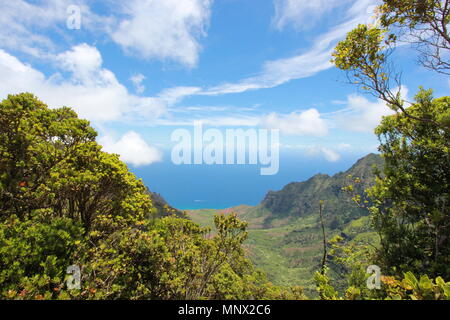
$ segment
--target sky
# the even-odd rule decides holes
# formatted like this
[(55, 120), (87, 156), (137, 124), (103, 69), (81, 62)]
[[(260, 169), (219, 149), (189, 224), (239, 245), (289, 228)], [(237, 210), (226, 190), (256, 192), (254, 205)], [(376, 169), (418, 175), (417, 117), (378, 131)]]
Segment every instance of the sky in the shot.
[[(336, 69), (330, 61), (333, 49), (346, 34), (360, 23), (375, 23), (373, 13), (377, 0), (133, 0), (125, 1), (103, 0), (0, 0), (0, 100), (14, 93), (31, 92), (52, 108), (67, 106), (72, 107), (80, 117), (88, 119), (99, 134), (98, 140), (105, 151), (117, 153), (151, 189), (162, 194), (172, 204), (181, 208), (223, 208), (244, 203), (253, 205), (259, 202), (268, 190), (275, 190), (292, 181), (304, 180), (319, 172), (331, 174), (346, 169), (359, 158), (377, 150), (378, 140), (372, 131), (383, 117), (392, 113), (384, 103), (348, 84), (344, 73)], [(207, 128), (276, 129), (280, 131), (280, 169), (278, 175), (262, 177), (254, 165), (176, 166), (171, 162), (172, 133), (179, 128), (191, 129), (198, 120)], [(403, 72), (402, 92), (406, 100), (412, 100), (420, 85), (433, 88), (437, 96), (446, 94), (450, 85), (445, 78), (428, 71), (419, 65), (413, 50), (407, 46), (401, 46), (395, 52), (396, 67)]]

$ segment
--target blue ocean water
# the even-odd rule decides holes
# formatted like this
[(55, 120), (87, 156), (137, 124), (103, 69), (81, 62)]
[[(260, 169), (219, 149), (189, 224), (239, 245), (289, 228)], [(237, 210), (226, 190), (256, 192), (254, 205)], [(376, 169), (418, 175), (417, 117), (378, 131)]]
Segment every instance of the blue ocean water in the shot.
[(170, 160), (143, 167), (130, 168), (138, 178), (142, 178), (144, 183), (154, 192), (160, 193), (172, 206), (182, 210), (193, 209), (223, 209), (243, 204), (256, 205), (261, 201), (269, 190), (279, 190), (289, 183), (307, 180), (314, 175), (319, 173), (331, 175), (349, 168), (360, 158), (365, 154), (351, 155), (333, 163), (317, 158), (305, 157), (294, 153), (281, 155), (280, 162), (280, 169), (277, 175), (269, 176), (261, 176), (258, 165), (173, 165)]

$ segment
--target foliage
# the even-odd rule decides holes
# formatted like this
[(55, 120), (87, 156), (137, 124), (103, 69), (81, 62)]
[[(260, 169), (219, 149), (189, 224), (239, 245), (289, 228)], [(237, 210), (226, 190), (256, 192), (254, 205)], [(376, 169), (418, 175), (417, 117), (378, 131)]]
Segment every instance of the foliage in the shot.
[(356, 237), (349, 241), (340, 236), (336, 236), (329, 241), (330, 248), (330, 268), (334, 269), (339, 277), (332, 279), (333, 285), (339, 293), (344, 294), (346, 299), (352, 300), (360, 296), (372, 297), (375, 298), (374, 292), (367, 287), (367, 281), (370, 275), (367, 271), (367, 268), (374, 259), (374, 253), (376, 248), (374, 238), (370, 237), (363, 239)]
[(392, 52), (393, 38), (386, 35), (386, 31), (382, 29), (365, 25), (359, 25), (357, 28), (348, 33), (346, 39), (342, 41), (337, 45), (333, 54), (333, 63), (340, 69), (347, 72), (349, 82), (358, 86), (366, 91), (387, 102), (389, 107), (396, 111), (400, 110), (404, 112), (404, 102), (401, 97), (401, 93), (400, 78), (394, 74), (393, 65), (388, 59)]
[[(375, 130), (381, 141), (380, 148), (386, 163), (383, 175), (378, 177), (376, 185), (368, 192), (374, 203), (371, 209), (374, 226), (380, 235), (382, 248), (379, 253), (380, 263), (387, 268), (396, 268), (397, 274), (408, 271), (419, 273), (426, 272), (431, 275), (449, 278), (450, 236), (450, 155), (449, 150), (450, 132), (427, 122), (418, 121), (400, 114), (383, 118), (381, 125)], [(418, 117), (439, 121), (450, 109), (450, 98), (433, 99), (431, 91), (422, 90), (416, 97), (416, 103), (409, 108), (409, 112)]]
[(325, 273), (317, 271), (315, 276), (316, 286), (322, 300), (339, 300), (343, 299), (348, 300), (450, 300), (450, 282), (445, 282), (442, 277), (438, 277), (434, 280), (430, 279), (427, 275), (422, 275), (419, 279), (410, 271), (404, 273), (400, 276), (391, 276), (381, 275), (380, 280), (380, 289), (368, 289), (367, 281), (370, 275), (366, 272), (366, 268), (374, 258), (373, 249), (366, 245), (356, 245), (353, 243), (346, 243), (342, 237), (336, 236), (330, 242), (331, 247), (330, 254), (332, 262), (342, 266), (348, 282), (340, 289), (337, 288), (328, 274), (328, 267)]
[(412, 272), (405, 273), (402, 282), (392, 277), (382, 277), (382, 281), (385, 286), (385, 290), (387, 294), (387, 299), (398, 300), (450, 300), (450, 282), (445, 282), (441, 277), (437, 277), (434, 281), (426, 275), (422, 275), (418, 280)]
[(406, 42), (414, 44), (419, 53), (419, 58), (422, 65), (432, 70), (449, 75), (450, 64), (446, 57), (447, 52), (450, 48), (450, 38), (448, 31), (450, 4), (449, 0), (385, 0), (379, 7), (379, 15), (381, 26), (389, 30), (396, 39), (397, 41)]
[[(354, 187), (354, 194), (362, 194), (365, 188), (374, 185), (375, 179), (372, 167), (383, 168), (383, 160), (379, 155), (371, 154), (359, 160), (348, 171), (331, 176), (321, 175), (304, 182), (296, 182), (288, 185), (280, 191), (269, 193), (272, 205), (269, 205), (269, 196), (257, 207), (242, 206), (232, 209), (237, 212), (239, 218), (249, 223), (248, 230), (249, 235), (244, 244), (247, 254), (256, 267), (264, 271), (269, 279), (276, 285), (287, 287), (295, 285), (302, 286), (310, 299), (318, 297), (314, 280), (315, 271), (319, 268), (323, 257), (323, 240), (321, 227), (318, 221), (319, 211), (317, 205), (321, 203), (317, 199), (325, 199), (324, 222), (327, 237), (342, 235), (346, 243), (365, 244), (369, 242), (376, 246), (378, 242), (377, 235), (370, 226), (367, 209), (356, 208), (342, 189), (348, 182), (348, 174), (359, 179), (360, 183)], [(188, 212), (189, 218), (203, 226), (210, 226), (214, 229), (213, 216), (219, 210), (193, 210)], [(329, 254), (327, 260), (329, 264), (329, 274), (333, 279), (333, 284), (338, 283), (339, 291), (347, 284), (345, 276), (348, 270), (344, 270), (330, 259)], [(280, 208), (287, 208), (289, 213), (283, 213)]]
[[(103, 152), (95, 140), (96, 134), (87, 121), (79, 119), (70, 108), (50, 109), (31, 94), (11, 95), (0, 104), (0, 297), (4, 299), (299, 299), (304, 298), (301, 288), (283, 289), (270, 284), (263, 273), (257, 271), (245, 257), (242, 245), (247, 236), (246, 225), (234, 215), (215, 217), (216, 234), (212, 237), (209, 229), (203, 228), (189, 220), (146, 189), (141, 180), (137, 180), (118, 156)], [(81, 289), (69, 289), (66, 282), (68, 278), (67, 267), (77, 265), (81, 272)], [(152, 199), (156, 199), (157, 207), (153, 206)]]
[(339, 294), (335, 289), (330, 283), (330, 279), (327, 274), (328, 270), (326, 266), (322, 271), (318, 271), (316, 272), (314, 277), (316, 282), (318, 292), (321, 300), (339, 300)]
[[(384, 118), (375, 131), (381, 143), (380, 148), (385, 164), (383, 171), (377, 173), (376, 184), (368, 190), (367, 197), (354, 195), (353, 199), (359, 207), (369, 208), (373, 226), (380, 237), (380, 246), (369, 259), (379, 264), (387, 275), (384, 279), (393, 285), (383, 293), (392, 298), (443, 298), (442, 277), (448, 279), (450, 275), (449, 263), (450, 251), (449, 235), (450, 229), (449, 221), (450, 159), (449, 146), (450, 112), (448, 96), (433, 100), (432, 91), (421, 88), (415, 99), (415, 103), (406, 103), (401, 95), (401, 73), (395, 70), (391, 55), (396, 46), (402, 42), (411, 42), (419, 52), (420, 61), (425, 67), (440, 73), (448, 74), (449, 63), (447, 58), (450, 42), (448, 31), (450, 2), (446, 0), (384, 0), (377, 8), (378, 21), (377, 25), (360, 25), (348, 34), (345, 40), (339, 43), (333, 54), (333, 61), (337, 67), (346, 72), (350, 81), (384, 101), (396, 114)], [(413, 274), (427, 274), (437, 279), (435, 284), (426, 275), (420, 278), (424, 288), (415, 285)], [(360, 287), (350, 286), (350, 296), (365, 296)], [(353, 193), (353, 185), (346, 188), (347, 192)], [(397, 280), (403, 275), (405, 279)], [(425, 288), (430, 289), (424, 294)], [(430, 291), (436, 294), (432, 297)]]
[(386, 300), (450, 300), (450, 282), (445, 282), (441, 277), (437, 277), (434, 281), (424, 274), (418, 280), (414, 274), (410, 272), (405, 273), (400, 280), (394, 277), (381, 276), (381, 288), (373, 290), (363, 290), (354, 286), (349, 286), (346, 290), (344, 295), (340, 295), (336, 289), (330, 283), (330, 278), (325, 274), (317, 272), (315, 277), (318, 291), (322, 300)]
[(267, 293), (263, 288), (266, 284), (262, 275), (254, 270), (243, 254), (241, 246), (246, 237), (245, 224), (239, 221), (233, 214), (227, 217), (221, 216), (216, 217), (216, 225), (220, 232), (212, 238), (207, 237), (209, 230), (200, 227), (189, 220), (170, 217), (158, 219), (150, 231), (126, 230), (119, 234), (114, 234), (92, 250), (92, 262), (85, 267), (83, 273), (86, 277), (83, 282), (94, 289), (95, 294), (88, 297), (98, 299), (104, 298), (111, 299), (243, 299), (264, 298)]
[(437, 127), (443, 124), (430, 119), (408, 113), (407, 106), (401, 95), (401, 72), (395, 70), (395, 63), (389, 59), (399, 41), (411, 41), (415, 44), (421, 55), (423, 65), (435, 71), (448, 74), (449, 63), (446, 59), (450, 45), (450, 38), (447, 31), (449, 20), (450, 4), (449, 0), (425, 0), (421, 1), (413, 0), (383, 0), (382, 4), (377, 8), (379, 21), (378, 25), (360, 25), (355, 29), (347, 34), (346, 39), (340, 42), (335, 49), (332, 60), (337, 67), (346, 72), (350, 82), (359, 86), (368, 92), (385, 101), (392, 110), (401, 112), (411, 119), (434, 123)]
[(182, 218), (186, 218), (187, 217), (186, 213), (170, 206), (167, 202), (160, 194), (152, 192), (151, 191), (147, 189), (146, 192), (149, 196), (152, 202), (153, 206), (153, 215), (156, 217), (163, 217), (170, 216), (174, 215)]
[(83, 231), (82, 226), (76, 223), (71, 219), (64, 217), (53, 217), (50, 211), (44, 212), (40, 211), (28, 220), (23, 222), (13, 216), (0, 225), (0, 298), (29, 299), (49, 299), (68, 295), (64, 287), (64, 282), (66, 275), (66, 268), (71, 265), (79, 244), (83, 241), (82, 235)]
[[(340, 273), (347, 274), (346, 299), (373, 299), (387, 298), (398, 299), (445, 299), (445, 286), (443, 278), (449, 278), (448, 260), (450, 256), (449, 247), (449, 183), (450, 179), (449, 131), (444, 127), (437, 126), (433, 123), (442, 123), (449, 111), (449, 97), (433, 99), (431, 90), (421, 90), (416, 97), (416, 103), (407, 109), (412, 118), (403, 113), (385, 117), (375, 131), (381, 141), (380, 150), (385, 161), (383, 171), (376, 171), (377, 179), (376, 184), (367, 190), (367, 195), (362, 196), (354, 193), (354, 187), (362, 182), (357, 178), (344, 189), (351, 194), (356, 205), (371, 211), (370, 219), (380, 238), (380, 247), (370, 247), (365, 244), (361, 245), (346, 241), (341, 236), (332, 239), (331, 264), (343, 267)], [(364, 283), (368, 276), (364, 268), (373, 263), (379, 265), (384, 274), (383, 290), (370, 291)], [(414, 274), (422, 274), (420, 280), (415, 280)], [(436, 278), (435, 284), (430, 280), (428, 275)], [(433, 121), (421, 121), (414, 118), (429, 119)], [(339, 288), (344, 287), (337, 281)]]
[[(247, 223), (240, 221), (235, 214), (217, 215), (209, 228), (203, 228), (189, 220), (147, 189), (116, 156), (103, 152), (95, 140), (96, 134), (87, 121), (79, 119), (70, 108), (50, 109), (31, 94), (11, 95), (0, 105), (0, 298), (7, 299), (306, 299), (301, 287), (281, 288), (270, 283), (265, 274), (255, 268), (246, 256), (259, 238), (268, 236), (272, 252), (275, 242), (290, 250), (289, 245), (302, 241), (314, 248), (322, 239), (313, 236), (318, 230), (316, 217), (310, 213), (298, 214), (295, 224), (283, 224), (284, 218), (300, 212), (302, 197), (297, 191), (302, 190), (306, 198), (323, 197), (327, 203), (324, 227), (335, 226), (328, 233), (339, 236), (332, 239), (328, 259), (331, 268), (326, 267), (314, 276), (320, 297), (326, 299), (449, 299), (449, 284), (442, 279), (448, 278), (449, 233), (449, 133), (446, 127), (449, 111), (449, 98), (433, 99), (431, 91), (422, 90), (407, 112), (385, 118), (378, 129), (385, 165), (367, 199), (360, 192), (372, 184), (373, 174), (368, 174), (369, 164), (380, 162), (380, 158), (373, 155), (361, 160), (349, 171), (330, 178), (321, 176), (302, 184), (293, 184), (278, 194), (266, 198), (261, 208), (242, 213), (256, 229), (251, 230), (248, 242)], [(367, 242), (372, 236), (360, 207), (356, 213), (333, 207), (346, 193), (352, 192), (361, 206), (370, 206), (373, 225), (382, 238), (379, 250), (367, 247)], [(381, 264), (385, 273), (382, 290), (369, 291), (365, 286), (366, 275), (364, 267), (373, 260)], [(68, 289), (67, 284), (67, 266), (76, 265), (81, 268), (81, 289)], [(267, 223), (259, 210), (268, 213), (281, 202), (288, 205), (286, 210), (271, 212), (271, 223), (279, 223), (278, 227), (265, 230), (259, 228)], [(339, 269), (348, 275), (346, 284), (335, 287), (329, 275), (339, 273)], [(300, 264), (307, 259), (312, 267), (316, 267), (319, 261), (317, 246), (312, 256), (301, 255)], [(340, 190), (350, 173), (356, 179), (356, 185), (346, 190)], [(277, 262), (285, 256), (268, 256)], [(286, 270), (274, 265), (279, 272)], [(418, 279), (412, 274), (423, 274)], [(259, 247), (264, 254), (266, 248)]]
[(98, 215), (110, 215), (117, 226), (141, 219), (150, 212), (151, 204), (149, 197), (144, 192), (145, 188), (141, 181), (128, 171), (126, 165), (119, 160), (117, 155), (112, 155), (101, 151), (101, 146), (95, 142), (96, 133), (89, 125), (88, 121), (78, 119), (76, 114), (70, 108), (50, 109), (30, 94), (11, 95), (0, 104), (0, 220), (15, 215), (22, 219), (29, 218), (34, 210), (51, 208), (57, 216), (71, 218), (82, 223), (86, 231), (96, 227)]

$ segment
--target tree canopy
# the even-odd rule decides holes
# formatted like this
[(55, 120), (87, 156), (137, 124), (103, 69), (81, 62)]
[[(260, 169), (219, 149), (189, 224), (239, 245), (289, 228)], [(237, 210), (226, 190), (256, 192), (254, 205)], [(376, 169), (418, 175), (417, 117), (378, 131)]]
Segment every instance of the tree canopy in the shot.
[[(217, 232), (212, 236), (210, 230), (199, 226), (172, 210), (175, 215), (164, 217), (156, 216), (151, 194), (140, 180), (135, 177), (117, 155), (105, 153), (95, 140), (97, 134), (88, 121), (79, 119), (74, 111), (69, 108), (50, 109), (30, 93), (9, 96), (0, 106), (0, 298), (21, 299), (220, 299), (304, 298), (299, 288), (281, 289), (270, 284), (263, 273), (255, 270), (245, 255), (241, 245), (246, 238), (246, 224), (238, 220), (235, 215), (217, 216), (215, 222)], [(81, 270), (80, 289), (69, 288), (67, 282), (69, 275), (67, 271), (69, 266), (76, 266)]]

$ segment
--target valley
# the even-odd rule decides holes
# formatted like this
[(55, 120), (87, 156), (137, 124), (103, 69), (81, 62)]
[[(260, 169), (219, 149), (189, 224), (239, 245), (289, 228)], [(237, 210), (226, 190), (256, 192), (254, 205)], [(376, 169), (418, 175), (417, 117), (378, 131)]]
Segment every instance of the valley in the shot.
[(249, 236), (244, 245), (247, 255), (256, 266), (267, 274), (270, 281), (277, 285), (284, 286), (301, 285), (308, 294), (315, 294), (315, 286), (313, 276), (320, 266), (320, 262), (323, 251), (322, 237), (319, 220), (319, 200), (325, 200), (325, 222), (327, 241), (335, 235), (341, 235), (349, 242), (369, 242), (373, 244), (377, 242), (377, 236), (371, 229), (367, 210), (360, 208), (350, 200), (351, 196), (342, 189), (350, 183), (351, 179), (359, 178), (362, 182), (354, 189), (361, 194), (374, 182), (374, 168), (382, 168), (383, 162), (381, 157), (372, 153), (356, 162), (348, 171), (331, 176), (319, 174), (304, 182), (291, 183), (278, 192), (270, 191), (258, 206), (249, 206), (243, 205), (223, 210), (206, 209), (198, 210), (190, 210), (186, 212), (189, 218), (203, 226), (213, 228), (214, 214), (225, 214), (236, 213), (239, 218), (248, 223)]

